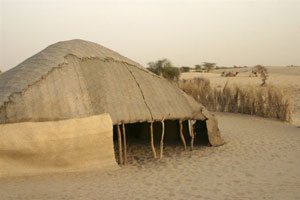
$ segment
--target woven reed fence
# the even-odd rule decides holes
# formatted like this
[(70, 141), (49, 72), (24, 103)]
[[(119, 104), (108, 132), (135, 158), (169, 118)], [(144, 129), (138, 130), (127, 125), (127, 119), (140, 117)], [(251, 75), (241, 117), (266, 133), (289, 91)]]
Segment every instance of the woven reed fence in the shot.
[(291, 95), (291, 91), (270, 85), (264, 86), (246, 85), (239, 85), (226, 83), (224, 87), (213, 87), (210, 83), (208, 79), (202, 78), (195, 78), (190, 80), (182, 80), (176, 83), (181, 89), (193, 97), (210, 111), (227, 112), (248, 114), (271, 118), (276, 118), (283, 121), (291, 121), (293, 106)]

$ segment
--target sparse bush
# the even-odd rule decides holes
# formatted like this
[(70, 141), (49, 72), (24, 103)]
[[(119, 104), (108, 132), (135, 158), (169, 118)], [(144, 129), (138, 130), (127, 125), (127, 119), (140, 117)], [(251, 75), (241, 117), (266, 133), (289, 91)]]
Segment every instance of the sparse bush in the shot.
[(215, 69), (230, 69), (230, 67), (220, 66), (216, 66)]
[(227, 82), (223, 88), (217, 87), (212, 87), (208, 79), (202, 78), (196, 78), (191, 80), (185, 80), (178, 82), (178, 86), (185, 92), (193, 97), (208, 109), (212, 111), (226, 112), (241, 113), (260, 116), (265, 117), (275, 118), (279, 119), (283, 121), (291, 121), (292, 110), (293, 106), (290, 98), (291, 94), (289, 91), (273, 86), (269, 85), (265, 87), (260, 87), (252, 85), (245, 86), (235, 85), (231, 85)]
[(203, 66), (206, 71), (208, 72), (215, 68), (216, 67), (216, 63), (203, 62)]
[(163, 77), (169, 80), (173, 80), (171, 81), (175, 80), (175, 81), (179, 80), (180, 72), (180, 70), (178, 68), (174, 67), (167, 66), (169, 67), (164, 67), (163, 72)]
[(200, 65), (195, 65), (195, 70), (197, 71), (201, 71), (202, 70), (202, 66)]
[(170, 61), (166, 59), (162, 59), (155, 62), (149, 62), (148, 65), (149, 66), (147, 69), (152, 72), (158, 75), (173, 81), (174, 80), (179, 80), (180, 72), (179, 68), (174, 67)]
[(189, 72), (190, 71), (190, 67), (186, 66), (182, 66), (180, 69), (181, 72)]
[(288, 67), (300, 67), (300, 66), (290, 65), (285, 66)]
[(260, 74), (261, 80), (262, 78), (262, 82), (261, 86), (265, 86), (266, 85), (266, 81), (268, 77), (268, 71), (266, 67), (260, 65), (256, 65), (254, 68), (255, 71), (259, 74)]
[(147, 69), (152, 72), (160, 76), (161, 74), (162, 76), (163, 69), (164, 67), (169, 66), (171, 65), (170, 61), (166, 59), (161, 59), (163, 60), (159, 60), (155, 62), (150, 62), (148, 63), (148, 67)]

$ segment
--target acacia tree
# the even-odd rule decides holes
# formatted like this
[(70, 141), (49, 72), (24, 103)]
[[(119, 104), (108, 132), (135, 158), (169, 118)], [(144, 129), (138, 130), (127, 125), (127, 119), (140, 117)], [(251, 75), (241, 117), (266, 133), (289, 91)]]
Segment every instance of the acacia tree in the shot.
[(198, 64), (196, 65), (195, 66), (195, 70), (198, 71), (202, 69), (202, 66)]
[(163, 72), (163, 77), (169, 80), (174, 81), (178, 81), (179, 79), (180, 73), (181, 73), (179, 69), (177, 67), (167, 66), (168, 67), (164, 67)]
[(205, 68), (203, 69), (206, 69), (207, 73), (208, 72), (215, 68), (216, 67), (216, 63), (203, 62), (203, 65), (201, 65)]
[(180, 69), (181, 72), (189, 72), (190, 71), (190, 67), (188, 66), (182, 66)]
[(154, 62), (150, 62), (148, 63), (148, 67), (147, 69), (152, 72), (158, 75), (168, 79), (171, 80), (178, 80), (180, 75), (180, 71), (179, 68), (173, 66), (171, 62), (167, 59), (162, 59)]
[(148, 62), (148, 67), (147, 69), (152, 72), (160, 76), (161, 76), (163, 72), (163, 68), (167, 66), (171, 66), (171, 64), (169, 60), (165, 59), (163, 59), (153, 62)]

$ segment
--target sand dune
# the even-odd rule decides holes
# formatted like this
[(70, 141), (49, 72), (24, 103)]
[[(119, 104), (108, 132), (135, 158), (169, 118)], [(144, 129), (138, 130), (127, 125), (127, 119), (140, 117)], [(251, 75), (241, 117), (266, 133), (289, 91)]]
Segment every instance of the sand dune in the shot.
[(182, 145), (170, 145), (166, 147), (163, 160), (153, 160), (149, 145), (134, 145), (129, 147), (129, 164), (119, 170), (103, 174), (97, 171), (84, 173), (72, 173), (0, 180), (0, 196), (2, 200), (15, 199), (132, 199), (263, 199), (300, 199), (300, 193), (300, 158), (300, 129), (293, 125), (273, 120), (244, 115), (217, 113), (220, 127), (224, 138), (227, 143), (220, 147), (198, 147), (193, 151), (184, 152)]

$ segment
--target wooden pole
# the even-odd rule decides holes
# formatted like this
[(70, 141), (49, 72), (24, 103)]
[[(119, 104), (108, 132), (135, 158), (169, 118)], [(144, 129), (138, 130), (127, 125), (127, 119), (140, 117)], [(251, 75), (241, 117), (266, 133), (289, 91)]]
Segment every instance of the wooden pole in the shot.
[(122, 151), (122, 141), (120, 127), (118, 123), (117, 125), (118, 139), (119, 153), (119, 161), (120, 165), (123, 164)]
[(184, 150), (186, 150), (186, 144), (185, 139), (183, 133), (183, 129), (182, 120), (179, 120), (180, 128), (180, 136), (184, 146)]
[(189, 120), (191, 133), (191, 150), (193, 150), (194, 146), (194, 133), (192, 120)]
[(154, 144), (153, 133), (153, 122), (151, 122), (150, 125), (150, 130), (151, 142), (151, 146), (154, 158), (155, 160), (157, 158)]
[(163, 155), (163, 146), (164, 144), (163, 143), (165, 130), (164, 121), (164, 117), (161, 122), (162, 124), (162, 132), (160, 144), (160, 159), (162, 159)]
[(125, 124), (123, 120), (122, 122), (122, 128), (123, 138), (124, 152), (124, 162), (123, 160), (124, 166), (126, 164), (127, 160), (127, 152), (126, 148), (127, 150), (126, 145), (126, 139)]

